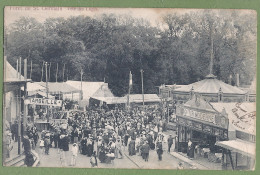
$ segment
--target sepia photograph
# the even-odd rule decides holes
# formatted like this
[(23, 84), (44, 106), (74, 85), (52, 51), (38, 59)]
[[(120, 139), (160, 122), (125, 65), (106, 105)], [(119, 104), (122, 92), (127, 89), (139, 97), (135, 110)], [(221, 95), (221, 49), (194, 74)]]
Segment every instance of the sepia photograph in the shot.
[(256, 71), (257, 49), (257, 14), (255, 10), (215, 9), (155, 8), (114, 8), (6, 6), (4, 10), (3, 113), (2, 162), (5, 167), (48, 167), (138, 169), (217, 170), (255, 171), (256, 149)]

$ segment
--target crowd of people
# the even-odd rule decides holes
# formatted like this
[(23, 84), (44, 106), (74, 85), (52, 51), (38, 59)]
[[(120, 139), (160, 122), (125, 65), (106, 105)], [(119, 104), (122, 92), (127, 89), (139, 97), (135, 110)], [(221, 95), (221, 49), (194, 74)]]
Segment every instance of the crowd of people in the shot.
[[(47, 155), (48, 157), (50, 148), (57, 149), (64, 163), (64, 166), (70, 165), (75, 167), (76, 163), (77, 155), (80, 154), (90, 157), (90, 163), (92, 167), (98, 167), (98, 162), (103, 163), (113, 163), (115, 159), (123, 159), (124, 155), (123, 152), (128, 151), (127, 156), (141, 156), (144, 161), (149, 161), (149, 154), (150, 150), (155, 150), (158, 156), (158, 161), (161, 161), (164, 150), (162, 144), (165, 139), (168, 143), (168, 151), (170, 151), (171, 146), (173, 143), (173, 139), (170, 135), (168, 142), (163, 133), (166, 129), (166, 121), (162, 119), (161, 113), (157, 107), (153, 106), (149, 106), (144, 109), (140, 109), (136, 108), (132, 110), (122, 109), (111, 110), (98, 108), (85, 111), (73, 110), (67, 113), (68, 114), (65, 121), (64, 119), (62, 123), (51, 124), (48, 130), (43, 130), (39, 132), (34, 124), (29, 124), (26, 128), (26, 134), (23, 139), (24, 147), (27, 151), (34, 150), (38, 142), (41, 151), (38, 153)], [(12, 138), (16, 139), (15, 127), (13, 126)], [(67, 160), (69, 156), (72, 160)], [(70, 143), (73, 146), (69, 146)]]
[[(156, 150), (158, 156), (158, 160), (161, 161), (163, 152), (162, 142), (165, 138), (162, 132), (166, 130), (166, 122), (161, 118), (160, 111), (153, 106), (144, 109), (124, 110), (115, 110), (93, 109), (85, 111), (86, 112), (76, 110), (70, 111), (68, 114), (66, 123), (52, 125), (49, 131), (43, 131), (41, 135), (40, 147), (44, 149), (44, 153), (48, 156), (50, 147), (58, 148), (64, 152), (71, 152), (73, 159), (70, 164), (75, 166), (76, 162), (77, 152), (90, 157), (92, 167), (97, 166), (97, 160), (102, 163), (112, 163), (115, 158), (120, 159), (124, 158), (123, 149), (128, 151), (128, 156), (135, 156), (133, 155), (141, 156), (145, 161), (149, 161), (149, 150)], [(77, 147), (78, 150), (69, 150), (69, 143), (73, 144), (72, 148)], [(66, 155), (64, 154), (63, 158), (66, 159)], [(28, 134), (32, 136), (34, 134)]]

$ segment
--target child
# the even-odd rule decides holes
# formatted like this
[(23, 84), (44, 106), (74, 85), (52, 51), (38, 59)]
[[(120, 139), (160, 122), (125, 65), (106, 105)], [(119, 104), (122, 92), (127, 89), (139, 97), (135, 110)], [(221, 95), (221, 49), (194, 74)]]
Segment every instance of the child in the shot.
[(185, 169), (184, 168), (182, 162), (179, 162), (177, 168), (179, 170)]
[(72, 152), (71, 166), (75, 166), (76, 164), (76, 160), (78, 152), (78, 145), (75, 143), (74, 143), (71, 150)]

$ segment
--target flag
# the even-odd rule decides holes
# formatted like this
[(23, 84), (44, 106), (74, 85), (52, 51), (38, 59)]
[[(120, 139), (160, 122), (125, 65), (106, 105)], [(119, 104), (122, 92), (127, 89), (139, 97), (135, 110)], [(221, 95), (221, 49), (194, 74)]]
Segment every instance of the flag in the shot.
[(129, 79), (129, 86), (132, 86), (132, 75), (130, 70)]

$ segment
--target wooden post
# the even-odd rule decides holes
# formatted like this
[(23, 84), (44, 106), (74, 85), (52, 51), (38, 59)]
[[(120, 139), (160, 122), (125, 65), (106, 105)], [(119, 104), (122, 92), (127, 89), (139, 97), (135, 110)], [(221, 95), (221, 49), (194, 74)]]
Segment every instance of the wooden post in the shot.
[(228, 152), (229, 155), (232, 168), (233, 171), (234, 169), (234, 167), (232, 158), (231, 151), (229, 149)]
[(20, 108), (20, 101), (19, 96), (20, 92), (19, 94), (19, 88), (16, 92), (16, 98), (17, 96), (16, 101), (16, 112), (18, 119), (17, 118), (18, 128), (18, 153), (20, 156), (21, 152), (21, 121), (20, 110), (19, 112)]
[[(46, 95), (48, 100), (48, 92), (49, 94), (48, 90), (49, 92), (48, 87), (48, 64), (46, 61), (45, 65), (46, 77)], [(49, 129), (49, 116), (48, 105), (47, 108), (47, 129)]]
[(43, 60), (42, 70), (41, 73), (42, 71), (41, 76), (41, 83), (43, 80), (43, 76), (44, 64), (45, 64)]
[[(24, 101), (27, 99), (27, 59), (24, 59), (24, 78), (25, 82), (24, 87), (24, 98), (23, 102)], [(25, 131), (27, 120), (27, 106), (24, 102), (23, 104), (24, 104), (24, 108), (23, 115), (24, 113), (23, 118), (23, 125), (24, 131), (22, 132), (26, 132)]]
[(84, 99), (83, 98), (82, 84), (83, 72), (82, 68), (80, 74), (81, 72), (81, 94), (80, 92), (81, 95), (80, 100)]
[(51, 63), (50, 61), (49, 70), (49, 75), (48, 80), (50, 80), (50, 76), (51, 76), (50, 72), (51, 68)]
[(143, 109), (144, 107), (144, 91), (143, 78), (143, 72), (144, 72), (142, 68), (140, 71), (141, 72), (141, 76), (142, 86), (142, 93), (143, 105)]
[(32, 61), (31, 59), (30, 70), (30, 79), (32, 79)]
[(58, 71), (58, 63), (57, 63), (56, 76), (56, 81), (57, 83)]
[(17, 58), (16, 67), (16, 78), (18, 78), (19, 68), (19, 60)]
[(21, 80), (21, 56), (19, 59), (19, 80)]
[(63, 83), (64, 81), (64, 77), (65, 69), (65, 65), (64, 63), (63, 72)]

